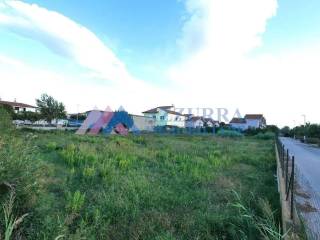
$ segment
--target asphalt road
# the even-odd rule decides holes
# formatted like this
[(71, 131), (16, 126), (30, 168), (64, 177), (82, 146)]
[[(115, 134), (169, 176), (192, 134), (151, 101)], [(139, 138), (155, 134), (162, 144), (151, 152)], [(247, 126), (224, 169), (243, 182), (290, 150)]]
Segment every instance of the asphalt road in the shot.
[(284, 144), (286, 149), (289, 149), (289, 154), (295, 156), (296, 172), (296, 182), (297, 184), (295, 192), (295, 197), (296, 207), (304, 223), (305, 228), (308, 239), (320, 239), (320, 148), (311, 145), (305, 144), (293, 139), (287, 138), (281, 138), (282, 143)]
[(289, 149), (290, 155), (295, 155), (295, 162), (301, 174), (307, 179), (311, 186), (315, 191), (320, 193), (320, 148), (314, 147), (314, 146), (302, 143), (299, 141), (289, 138), (283, 138), (282, 136), (281, 140), (285, 147)]

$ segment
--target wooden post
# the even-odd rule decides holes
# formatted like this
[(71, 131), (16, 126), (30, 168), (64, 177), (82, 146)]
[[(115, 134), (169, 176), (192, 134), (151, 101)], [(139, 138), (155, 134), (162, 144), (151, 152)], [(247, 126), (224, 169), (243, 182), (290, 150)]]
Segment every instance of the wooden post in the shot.
[(284, 178), (284, 166), (285, 152), (285, 147), (286, 146), (282, 145), (282, 175)]
[(294, 172), (295, 165), (294, 161), (295, 162), (294, 156), (292, 156), (292, 170), (291, 172), (292, 176), (291, 191), (291, 219), (293, 219), (294, 202), (294, 178), (295, 170)]
[(287, 153), (286, 164), (285, 168), (286, 167), (285, 180), (286, 190), (288, 187), (288, 176), (289, 172), (288, 174), (289, 160), (289, 149), (287, 149)]

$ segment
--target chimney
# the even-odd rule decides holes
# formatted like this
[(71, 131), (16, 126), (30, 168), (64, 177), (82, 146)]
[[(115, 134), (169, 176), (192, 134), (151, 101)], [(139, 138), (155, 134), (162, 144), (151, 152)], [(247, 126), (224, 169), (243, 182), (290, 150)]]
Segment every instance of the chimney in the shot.
[(14, 98), (14, 102), (16, 102), (16, 98)]

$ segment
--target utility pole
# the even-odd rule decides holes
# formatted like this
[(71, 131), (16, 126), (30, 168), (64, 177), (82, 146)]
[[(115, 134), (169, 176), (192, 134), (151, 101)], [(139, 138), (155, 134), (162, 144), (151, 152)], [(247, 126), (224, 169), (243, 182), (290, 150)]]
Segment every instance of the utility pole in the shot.
[(304, 142), (306, 142), (306, 115), (304, 114), (302, 114), (302, 116), (304, 120)]
[(79, 121), (79, 104), (77, 104), (77, 125)]
[(297, 120), (293, 120), (294, 124), (293, 129), (294, 139), (296, 139), (295, 133), (296, 121)]

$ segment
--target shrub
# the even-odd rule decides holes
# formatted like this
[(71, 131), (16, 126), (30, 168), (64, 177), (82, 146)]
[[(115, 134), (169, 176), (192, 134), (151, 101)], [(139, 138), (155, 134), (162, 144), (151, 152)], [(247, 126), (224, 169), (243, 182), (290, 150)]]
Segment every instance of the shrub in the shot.
[(255, 136), (257, 139), (261, 139), (266, 140), (275, 139), (276, 136), (275, 133), (271, 132), (268, 132), (264, 133), (259, 133)]
[(228, 137), (232, 138), (239, 137), (243, 137), (243, 134), (238, 131), (234, 130), (228, 130), (222, 129), (218, 131), (217, 136), (222, 137)]
[(46, 146), (49, 151), (52, 151), (57, 149), (58, 147), (56, 142), (49, 142), (49, 144), (48, 142)]
[(308, 138), (310, 137), (306, 138), (306, 143), (311, 144), (315, 144), (320, 145), (320, 139), (318, 138)]

